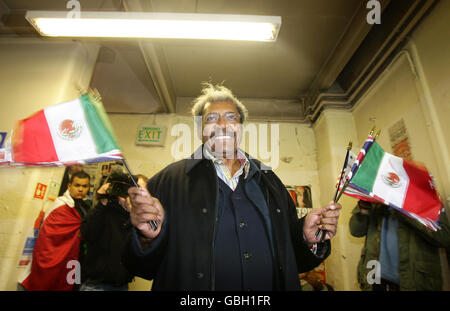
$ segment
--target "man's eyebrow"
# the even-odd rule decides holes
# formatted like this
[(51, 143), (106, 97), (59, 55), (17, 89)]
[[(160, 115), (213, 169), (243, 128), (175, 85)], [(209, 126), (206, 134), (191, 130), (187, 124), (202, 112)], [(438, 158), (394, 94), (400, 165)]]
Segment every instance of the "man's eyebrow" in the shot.
[[(226, 114), (230, 114), (228, 113), (238, 114), (238, 112), (232, 111), (227, 111), (223, 113)], [(221, 114), (218, 112), (209, 112), (211, 113), (207, 113), (206, 115), (215, 114)]]

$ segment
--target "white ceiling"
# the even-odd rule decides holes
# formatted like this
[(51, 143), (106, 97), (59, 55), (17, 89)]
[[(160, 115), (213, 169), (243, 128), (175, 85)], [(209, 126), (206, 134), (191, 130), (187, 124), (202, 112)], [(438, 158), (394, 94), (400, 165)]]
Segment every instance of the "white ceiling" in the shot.
[[(357, 7), (358, 0), (329, 1), (284, 1), (262, 0), (257, 1), (233, 0), (199, 1), (196, 12), (203, 13), (274, 15), (282, 17), (282, 24), (277, 43), (256, 43), (217, 41), (165, 41), (161, 43), (167, 60), (175, 92), (178, 96), (197, 96), (199, 88), (199, 82), (204, 80), (223, 81), (241, 97), (292, 99), (297, 98), (305, 92), (344, 32)], [(176, 6), (169, 4), (173, 1), (152, 1), (155, 11), (174, 11)], [(190, 1), (176, 1), (185, 3), (196, 4), (195, 0)]]
[[(274, 102), (274, 111), (280, 117), (297, 117), (291, 114), (301, 114), (301, 99), (308, 91), (336, 50), (342, 37), (349, 31), (349, 26), (364, 1), (356, 0), (147, 0), (116, 1), (112, 0), (80, 0), (82, 10), (108, 11), (113, 10), (168, 12), (270, 15), (282, 16), (282, 24), (278, 40), (274, 43), (189, 40), (146, 40), (98, 41), (102, 46), (91, 86), (98, 88), (104, 99), (106, 110), (112, 112), (146, 113), (159, 112), (186, 112), (188, 99), (199, 95), (201, 81), (223, 82), (238, 96), (251, 102), (250, 112), (259, 115), (271, 114), (266, 103)], [(66, 10), (64, 0), (0, 0), (0, 7), (7, 7), (11, 13), (27, 10)], [(347, 62), (354, 50), (350, 50), (343, 62)], [(357, 48), (360, 42), (355, 42), (353, 49)], [(283, 105), (288, 109), (283, 111)], [(264, 112), (259, 111), (259, 105)]]

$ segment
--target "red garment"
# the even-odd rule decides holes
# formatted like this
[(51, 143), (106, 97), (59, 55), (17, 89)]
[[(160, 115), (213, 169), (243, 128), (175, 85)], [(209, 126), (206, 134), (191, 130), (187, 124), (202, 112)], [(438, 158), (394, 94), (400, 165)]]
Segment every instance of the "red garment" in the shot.
[(80, 247), (80, 232), (81, 218), (76, 209), (67, 205), (62, 205), (51, 212), (45, 220), (37, 238), (34, 248), (31, 266), (31, 272), (25, 279), (22, 284), (26, 290), (44, 290), (67, 291), (73, 290), (73, 286), (67, 280), (67, 276), (69, 272), (73, 271), (73, 265), (66, 266), (70, 260), (78, 260)]

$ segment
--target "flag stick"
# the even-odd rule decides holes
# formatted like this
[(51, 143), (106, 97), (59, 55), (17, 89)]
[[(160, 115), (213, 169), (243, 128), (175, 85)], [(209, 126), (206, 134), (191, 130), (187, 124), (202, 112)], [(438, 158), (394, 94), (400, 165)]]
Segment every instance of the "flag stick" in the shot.
[(139, 187), (139, 185), (138, 185), (136, 180), (134, 178), (125, 160), (126, 159), (122, 159), (122, 162), (128, 173), (131, 179), (135, 186), (135, 187)]
[(338, 202), (340, 198), (346, 189), (347, 185), (348, 187), (349, 181), (350, 180), (346, 180), (342, 189), (337, 198), (335, 202)]
[[(139, 188), (139, 186), (133, 176), (124, 158), (123, 157), (122, 162), (128, 173), (135, 186)], [(156, 221), (152, 220), (150, 222), (151, 227), (152, 225), (153, 230), (155, 230), (157, 229), (157, 225)]]
[[(352, 143), (353, 142), (349, 141), (347, 148), (346, 154), (342, 170), (341, 171), (340, 178), (338, 184), (338, 186), (335, 193), (333, 201), (335, 203), (337, 203), (340, 197), (340, 194), (338, 198), (338, 195), (339, 191), (342, 180), (346, 166), (347, 166), (349, 154), (352, 147)], [(320, 241), (323, 242), (326, 234), (325, 230), (319, 229), (318, 230), (315, 235), (316, 239), (318, 239), (320, 235)], [(345, 188), (345, 183), (344, 186)]]
[(338, 202), (336, 200), (340, 187), (345, 170), (346, 167), (348, 162), (348, 158), (350, 153), (350, 151), (352, 147), (352, 142), (350, 141), (347, 147), (347, 150), (344, 162), (343, 167), (341, 171), (340, 177), (337, 189), (336, 190), (334, 197), (334, 202)]

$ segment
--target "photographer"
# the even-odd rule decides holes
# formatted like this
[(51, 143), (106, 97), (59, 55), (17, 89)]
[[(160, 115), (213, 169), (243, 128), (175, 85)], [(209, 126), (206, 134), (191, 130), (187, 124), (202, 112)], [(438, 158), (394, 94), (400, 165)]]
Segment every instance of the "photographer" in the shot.
[[(85, 280), (80, 289), (82, 291), (124, 291), (128, 290), (128, 283), (132, 281), (133, 275), (121, 264), (121, 253), (125, 242), (130, 231), (129, 216), (129, 212), (126, 207), (126, 200), (129, 200), (127, 191), (133, 184), (129, 176), (124, 173), (119, 166), (112, 171), (105, 184), (101, 186), (97, 192), (99, 199), (99, 203), (88, 214), (81, 227), (81, 234), (87, 245), (87, 250), (82, 267), (83, 280)], [(138, 174), (135, 178), (140, 186), (145, 186), (147, 181), (146, 177)]]

